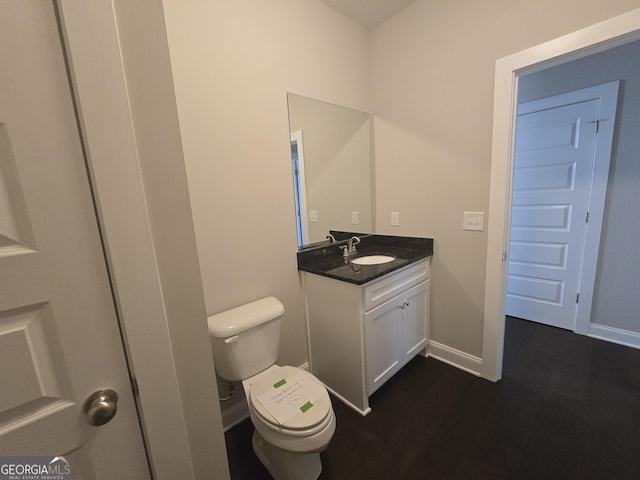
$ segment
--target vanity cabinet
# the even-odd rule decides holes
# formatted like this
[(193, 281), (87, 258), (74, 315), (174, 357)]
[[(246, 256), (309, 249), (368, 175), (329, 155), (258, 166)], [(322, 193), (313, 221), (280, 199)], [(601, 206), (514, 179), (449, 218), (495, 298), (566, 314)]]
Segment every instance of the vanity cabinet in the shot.
[(427, 258), (364, 284), (359, 285), (305, 272), (303, 278), (307, 307), (307, 321), (311, 372), (323, 382), (332, 393), (364, 415), (370, 411), (368, 398), (419, 352), (425, 355), (429, 334), (430, 259)]

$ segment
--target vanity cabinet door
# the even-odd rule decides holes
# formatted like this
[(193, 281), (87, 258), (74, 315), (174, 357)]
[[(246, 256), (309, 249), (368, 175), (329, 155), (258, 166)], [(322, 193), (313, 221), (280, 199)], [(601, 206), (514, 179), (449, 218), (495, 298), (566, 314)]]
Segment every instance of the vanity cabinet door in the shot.
[(401, 325), (403, 352), (403, 364), (407, 362), (426, 347), (428, 339), (428, 328), (429, 295), (430, 281), (428, 280), (407, 291), (403, 296), (403, 302), (401, 305), (402, 316), (401, 321)]
[(400, 306), (397, 299), (393, 299), (364, 314), (364, 328), (366, 351), (366, 366), (367, 394), (370, 395), (375, 391), (400, 369), (402, 365), (402, 355), (401, 334), (399, 325), (400, 311)]
[(400, 295), (364, 314), (364, 327), (366, 351), (366, 362), (367, 394), (371, 395), (413, 357), (426, 347), (428, 338), (429, 281), (425, 281), (409, 289)]

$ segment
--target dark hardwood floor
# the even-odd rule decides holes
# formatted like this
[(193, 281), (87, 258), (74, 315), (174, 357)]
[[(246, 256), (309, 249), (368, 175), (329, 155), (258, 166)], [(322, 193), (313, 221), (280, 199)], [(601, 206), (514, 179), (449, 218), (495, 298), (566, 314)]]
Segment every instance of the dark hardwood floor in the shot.
[[(363, 417), (333, 398), (333, 405), (337, 418), (337, 428), (333, 440), (322, 455), (323, 467), (321, 479), (377, 480), (432, 479), (579, 479), (640, 479), (640, 350), (608, 343), (519, 319), (507, 318), (503, 380), (494, 384), (433, 359), (416, 358), (371, 398), (371, 414)], [(271, 478), (251, 450), (252, 424), (247, 420), (225, 433), (232, 480), (256, 480)]]

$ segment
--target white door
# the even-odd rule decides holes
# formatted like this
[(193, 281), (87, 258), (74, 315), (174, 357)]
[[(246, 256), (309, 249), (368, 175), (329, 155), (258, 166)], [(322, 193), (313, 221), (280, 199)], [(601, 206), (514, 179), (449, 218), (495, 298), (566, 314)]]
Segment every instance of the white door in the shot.
[(510, 254), (506, 306), (506, 314), (571, 330), (574, 330), (586, 231), (586, 218), (589, 206), (590, 187), (594, 161), (599, 100), (592, 100), (518, 115), (517, 120), (513, 189)]
[[(75, 115), (53, 2), (23, 0), (0, 2), (0, 455), (66, 456), (71, 462), (74, 479), (142, 479), (150, 477), (107, 272)], [(91, 426), (88, 421), (106, 420), (113, 396), (91, 417), (84, 412), (85, 401), (92, 393), (105, 388), (117, 391), (117, 412), (109, 422), (101, 426)]]

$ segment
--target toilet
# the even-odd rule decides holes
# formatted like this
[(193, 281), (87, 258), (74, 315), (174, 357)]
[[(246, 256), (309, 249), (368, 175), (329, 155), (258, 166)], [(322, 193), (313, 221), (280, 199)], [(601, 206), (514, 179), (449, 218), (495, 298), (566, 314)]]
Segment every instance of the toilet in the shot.
[(274, 297), (269, 297), (208, 317), (208, 324), (216, 370), (219, 377), (229, 381), (242, 381), (254, 430), (252, 444), (254, 452), (275, 480), (314, 480), (318, 478), (322, 469), (320, 454), (328, 445), (335, 431), (336, 421), (330, 398), (324, 385), (310, 373), (302, 369), (290, 366), (279, 366), (275, 364), (278, 353), (281, 321), (284, 310), (282, 303)]

